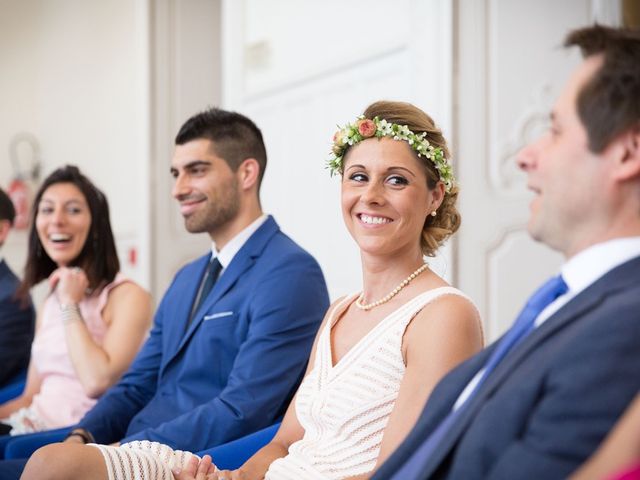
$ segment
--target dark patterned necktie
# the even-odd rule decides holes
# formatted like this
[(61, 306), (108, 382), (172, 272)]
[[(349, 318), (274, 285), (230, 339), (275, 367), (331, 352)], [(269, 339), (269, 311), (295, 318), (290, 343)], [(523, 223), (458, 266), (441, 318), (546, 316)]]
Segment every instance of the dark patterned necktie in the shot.
[(216, 282), (222, 268), (221, 264), (217, 257), (212, 259), (208, 265), (197, 300), (194, 304), (187, 327), (191, 324), (195, 315), (206, 299)]

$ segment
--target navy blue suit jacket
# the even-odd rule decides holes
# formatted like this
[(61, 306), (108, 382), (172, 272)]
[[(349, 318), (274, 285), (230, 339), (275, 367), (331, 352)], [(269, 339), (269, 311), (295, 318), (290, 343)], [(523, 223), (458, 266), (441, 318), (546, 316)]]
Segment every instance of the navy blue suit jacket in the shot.
[[(593, 452), (640, 388), (640, 258), (636, 258), (614, 269), (578, 295), (540, 326), (502, 360), (485, 382), (430, 458), (425, 461), (420, 478), (477, 479), (564, 479)], [(373, 479), (387, 479), (404, 463), (447, 414), (466, 385), (485, 364), (497, 342), (455, 369), (437, 385), (416, 425), (406, 439), (377, 472)]]
[(269, 217), (247, 241), (224, 271), (186, 330), (187, 321), (210, 255), (206, 255), (182, 268), (177, 274), (159, 306), (149, 338), (123, 379), (107, 392), (78, 425), (92, 432), (98, 442), (145, 440), (162, 442), (175, 448), (196, 451), (223, 443), (268, 426), (281, 417), (293, 395), (304, 371), (315, 334), (329, 304), (328, 294), (320, 267), (314, 259), (280, 231), (273, 218)]
[(24, 306), (14, 297), (20, 281), (4, 261), (0, 261), (0, 388), (20, 372), (27, 369), (29, 363), (31, 344), (33, 340), (35, 324), (35, 315), (31, 300)]

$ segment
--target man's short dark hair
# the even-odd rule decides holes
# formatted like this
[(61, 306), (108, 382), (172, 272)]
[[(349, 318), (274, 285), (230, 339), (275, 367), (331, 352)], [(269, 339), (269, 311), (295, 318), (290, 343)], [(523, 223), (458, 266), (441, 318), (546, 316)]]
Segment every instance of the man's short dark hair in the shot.
[(260, 168), (258, 183), (259, 189), (266, 167), (267, 159), (266, 150), (260, 129), (248, 118), (238, 113), (227, 111), (217, 108), (210, 108), (191, 117), (183, 125), (177, 135), (175, 141), (175, 145), (182, 145), (190, 141), (200, 139), (207, 139), (213, 141), (215, 154), (225, 160), (232, 170), (236, 171), (242, 162), (248, 158), (256, 159)]
[(12, 225), (16, 214), (14, 206), (11, 199), (4, 190), (0, 189), (0, 220), (8, 220)]
[(589, 81), (584, 85), (577, 98), (577, 108), (578, 114), (587, 131), (590, 150), (599, 154), (616, 137), (631, 128), (640, 128), (640, 30), (616, 28), (595, 25), (570, 32), (565, 40), (565, 46), (579, 46), (584, 57), (595, 55), (603, 55), (603, 64)]

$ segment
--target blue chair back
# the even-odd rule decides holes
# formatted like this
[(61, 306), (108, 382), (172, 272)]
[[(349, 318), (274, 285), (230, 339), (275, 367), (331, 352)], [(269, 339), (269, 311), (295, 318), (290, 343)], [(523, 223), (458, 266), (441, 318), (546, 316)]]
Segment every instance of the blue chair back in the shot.
[(62, 441), (71, 430), (71, 426), (58, 429), (21, 435), (0, 437), (0, 448), (4, 447), (4, 459), (24, 459), (28, 458), (39, 448), (48, 444)]
[(262, 430), (219, 446), (197, 453), (201, 456), (208, 454), (212, 457), (214, 464), (220, 469), (234, 470), (238, 468), (260, 449), (272, 440), (280, 425), (280, 422)]
[(21, 395), (25, 388), (26, 376), (27, 373), (26, 370), (17, 375), (8, 382), (4, 387), (0, 388), (0, 404), (2, 404), (17, 397)]

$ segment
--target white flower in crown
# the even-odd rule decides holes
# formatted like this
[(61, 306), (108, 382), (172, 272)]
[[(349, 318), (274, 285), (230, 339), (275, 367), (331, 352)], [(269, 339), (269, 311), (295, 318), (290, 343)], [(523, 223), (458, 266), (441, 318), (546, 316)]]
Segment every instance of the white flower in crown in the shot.
[(326, 166), (330, 169), (331, 175), (342, 173), (344, 156), (348, 148), (366, 139), (374, 137), (380, 138), (389, 137), (395, 140), (406, 141), (419, 157), (425, 157), (433, 163), (438, 172), (447, 192), (451, 192), (455, 182), (450, 161), (444, 157), (443, 150), (439, 147), (435, 148), (428, 142), (426, 132), (416, 134), (409, 129), (407, 125), (398, 125), (376, 117), (372, 120), (360, 115), (354, 123), (349, 123), (342, 127), (339, 126), (333, 137), (333, 144), (331, 153)]

